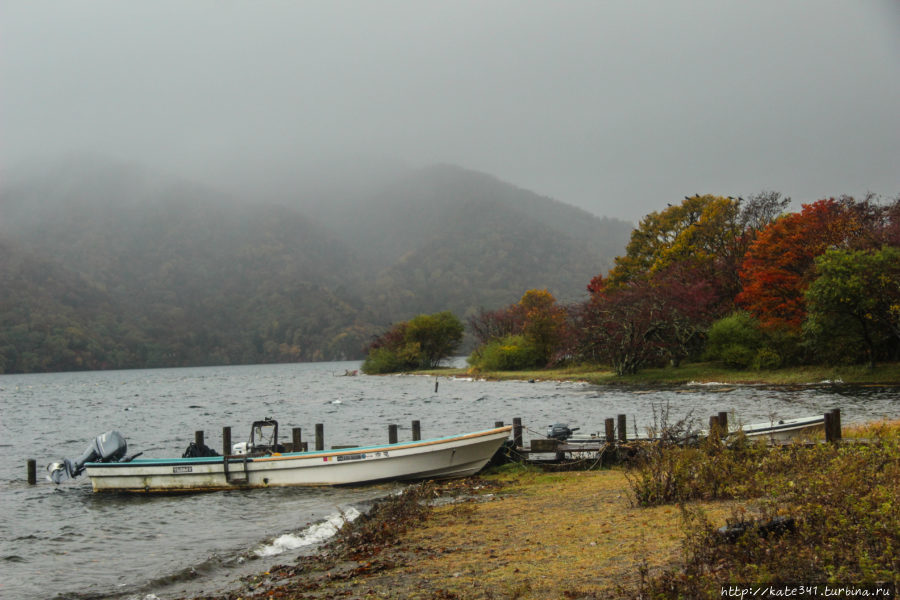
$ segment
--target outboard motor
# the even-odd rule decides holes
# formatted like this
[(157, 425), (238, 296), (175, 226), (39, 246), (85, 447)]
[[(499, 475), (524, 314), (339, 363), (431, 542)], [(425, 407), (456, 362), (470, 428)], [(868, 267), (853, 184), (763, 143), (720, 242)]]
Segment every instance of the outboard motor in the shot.
[(57, 484), (80, 475), (84, 470), (86, 462), (117, 462), (127, 453), (127, 444), (125, 439), (118, 431), (112, 430), (102, 434), (95, 439), (77, 460), (63, 459), (63, 463), (53, 463), (47, 466), (52, 481)]
[(551, 439), (555, 439), (560, 441), (564, 441), (570, 437), (573, 433), (579, 429), (578, 427), (574, 428), (569, 428), (567, 424), (556, 423), (547, 427), (547, 437)]

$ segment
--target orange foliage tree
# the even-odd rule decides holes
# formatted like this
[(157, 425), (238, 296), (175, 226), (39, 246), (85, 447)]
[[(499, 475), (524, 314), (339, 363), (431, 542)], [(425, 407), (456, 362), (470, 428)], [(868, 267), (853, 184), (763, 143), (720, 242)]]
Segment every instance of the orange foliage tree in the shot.
[(757, 317), (765, 327), (783, 327), (798, 331), (806, 315), (806, 301), (804, 294), (815, 277), (815, 259), (830, 248), (850, 248), (865, 230), (852, 199), (842, 198), (841, 200), (827, 199), (804, 205), (799, 213), (791, 213), (777, 220), (761, 232), (748, 250), (739, 273), (743, 289), (737, 297), (737, 303)]

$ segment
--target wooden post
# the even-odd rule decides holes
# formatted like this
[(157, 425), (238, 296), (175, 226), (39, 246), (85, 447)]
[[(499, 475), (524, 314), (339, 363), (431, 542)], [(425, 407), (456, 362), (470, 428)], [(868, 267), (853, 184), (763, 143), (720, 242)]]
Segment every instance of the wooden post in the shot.
[(438, 391), (439, 382), (437, 376), (435, 379), (435, 387), (434, 392), (437, 393)]
[(292, 449), (294, 452), (298, 452), (302, 451), (302, 436), (301, 438), (302, 431), (302, 427), (292, 427)]
[(513, 419), (513, 432), (514, 448), (521, 448), (523, 444), (523, 433), (522, 418), (517, 417)]
[(36, 459), (27, 459), (27, 481), (29, 485), (36, 485)]
[(709, 417), (709, 436), (720, 436), (719, 419), (718, 415), (713, 415)]
[(398, 426), (395, 424), (389, 424), (389, 443), (392, 444), (397, 443), (398, 439)]
[(222, 431), (223, 449), (223, 456), (232, 455), (231, 426), (224, 426)]
[(624, 442), (627, 440), (626, 419), (626, 414), (618, 414), (617, 419), (618, 439), (620, 442)]
[(718, 424), (722, 435), (727, 436), (729, 431), (728, 426), (728, 413), (725, 411), (719, 411), (717, 417), (718, 415)]
[(615, 418), (606, 418), (605, 421), (605, 427), (606, 443), (611, 445), (615, 443)]
[(201, 430), (197, 431), (195, 431), (195, 442), (197, 446), (203, 446), (204, 444), (204, 432)]
[(421, 429), (419, 420), (413, 420), (411, 424), (412, 428), (412, 440), (417, 441), (421, 440)]
[(324, 425), (320, 423), (315, 425), (315, 449), (318, 451), (324, 450)]
[(824, 414), (825, 438), (827, 442), (837, 442), (841, 440), (842, 436), (840, 416), (840, 409), (834, 409)]

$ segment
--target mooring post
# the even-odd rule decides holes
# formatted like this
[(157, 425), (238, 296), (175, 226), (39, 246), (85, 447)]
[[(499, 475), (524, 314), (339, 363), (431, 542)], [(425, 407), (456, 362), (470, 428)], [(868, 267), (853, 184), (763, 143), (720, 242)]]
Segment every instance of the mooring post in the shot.
[(612, 446), (615, 442), (615, 418), (605, 418), (605, 427), (606, 443)]
[(842, 436), (840, 418), (840, 409), (834, 409), (824, 414), (825, 438), (827, 442), (836, 442), (840, 441)]
[(617, 419), (618, 439), (620, 442), (624, 442), (627, 440), (626, 419), (626, 414), (618, 414)]
[(318, 451), (324, 450), (324, 425), (320, 423), (315, 425), (315, 449)]
[(302, 436), (301, 438), (302, 431), (302, 427), (292, 427), (292, 449), (294, 452), (298, 452), (302, 451)]
[(398, 428), (397, 424), (389, 424), (388, 430), (389, 444), (393, 444), (398, 442)]
[(412, 432), (412, 440), (417, 441), (421, 440), (421, 429), (419, 420), (413, 420), (411, 424)]
[(522, 419), (518, 417), (513, 419), (513, 432), (514, 448), (523, 448), (523, 432)]
[(36, 459), (27, 459), (27, 481), (29, 485), (36, 485)]
[(222, 431), (223, 449), (223, 456), (232, 455), (231, 426), (224, 426)]
[(437, 376), (435, 379), (435, 385), (434, 392), (437, 393), (438, 391), (439, 382)]
[(720, 429), (723, 436), (727, 436), (729, 431), (728, 426), (728, 415), (727, 411), (720, 411), (717, 416), (718, 418), (718, 424)]
[(199, 431), (195, 431), (195, 444), (198, 446), (203, 446), (204, 444), (204, 432), (201, 430), (197, 430)]

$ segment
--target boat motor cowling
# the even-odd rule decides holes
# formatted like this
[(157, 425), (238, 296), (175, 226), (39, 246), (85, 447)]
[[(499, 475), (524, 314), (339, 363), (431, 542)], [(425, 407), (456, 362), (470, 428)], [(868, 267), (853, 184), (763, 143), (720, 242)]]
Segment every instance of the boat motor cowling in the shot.
[(555, 439), (560, 441), (564, 441), (570, 437), (573, 433), (579, 429), (578, 427), (574, 428), (569, 428), (567, 424), (556, 423), (547, 427), (547, 437), (551, 439)]
[(53, 482), (58, 484), (68, 479), (76, 477), (84, 471), (85, 464), (91, 462), (117, 462), (124, 457), (127, 451), (127, 444), (125, 438), (117, 431), (111, 430), (96, 437), (77, 460), (63, 459), (63, 463), (51, 463), (47, 468), (50, 473), (50, 477)]

